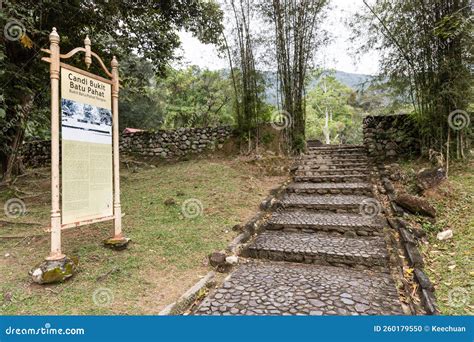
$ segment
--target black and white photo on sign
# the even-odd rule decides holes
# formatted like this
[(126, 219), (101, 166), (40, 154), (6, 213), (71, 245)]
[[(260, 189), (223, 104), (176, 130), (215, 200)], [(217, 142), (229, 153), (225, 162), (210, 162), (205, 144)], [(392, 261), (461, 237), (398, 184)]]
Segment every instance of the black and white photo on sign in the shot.
[(112, 114), (110, 110), (83, 103), (77, 102), (73, 100), (63, 98), (61, 101), (62, 117), (62, 131), (63, 139), (89, 142), (104, 143), (111, 143), (112, 125)]

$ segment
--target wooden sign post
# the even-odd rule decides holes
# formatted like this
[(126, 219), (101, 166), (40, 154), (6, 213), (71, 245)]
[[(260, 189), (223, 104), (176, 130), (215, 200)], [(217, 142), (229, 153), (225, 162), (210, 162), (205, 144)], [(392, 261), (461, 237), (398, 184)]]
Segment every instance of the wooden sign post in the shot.
[[(119, 160), (119, 116), (118, 107), (119, 85), (118, 61), (114, 56), (111, 62), (111, 71), (109, 71), (99, 56), (91, 50), (91, 42), (88, 36), (84, 39), (84, 47), (78, 47), (65, 54), (60, 53), (60, 38), (54, 27), (50, 35), (50, 48), (41, 50), (50, 56), (41, 58), (50, 64), (51, 94), (51, 252), (43, 262), (34, 268), (30, 273), (36, 283), (49, 283), (62, 281), (70, 277), (74, 272), (77, 262), (63, 254), (61, 244), (61, 231), (66, 229), (109, 220), (114, 220), (114, 229), (113, 236), (104, 242), (105, 246), (115, 249), (125, 249), (130, 239), (123, 237), (121, 218)], [(62, 62), (80, 52), (85, 52), (85, 63), (88, 69), (94, 57), (108, 78), (104, 78)]]

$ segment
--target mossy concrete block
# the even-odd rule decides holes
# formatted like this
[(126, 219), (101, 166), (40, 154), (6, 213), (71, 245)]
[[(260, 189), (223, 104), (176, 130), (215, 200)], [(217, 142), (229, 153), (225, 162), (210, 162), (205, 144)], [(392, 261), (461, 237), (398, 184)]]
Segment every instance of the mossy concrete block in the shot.
[(249, 221), (246, 223), (244, 229), (252, 234), (256, 231), (260, 223), (259, 221), (264, 217), (265, 213), (261, 212), (259, 212)]
[(432, 292), (435, 290), (434, 286), (427, 275), (426, 274), (423, 270), (419, 268), (415, 268), (414, 271), (415, 276), (419, 283), (422, 288)]
[(208, 289), (215, 285), (215, 273), (211, 271), (208, 274), (189, 289), (175, 302), (170, 304), (167, 307), (157, 314), (160, 316), (167, 315), (180, 315), (182, 314), (193, 305), (194, 302), (197, 301), (206, 296)]
[(115, 238), (111, 238), (104, 241), (104, 246), (111, 249), (116, 250), (123, 250), (127, 248), (130, 241), (130, 239), (128, 238), (121, 238), (119, 239)]
[(264, 211), (270, 210), (272, 207), (277, 201), (273, 195), (270, 195), (260, 203), (260, 209)]
[(42, 284), (46, 284), (62, 282), (71, 277), (72, 277), (75, 272), (78, 262), (78, 258), (70, 258), (66, 257), (59, 260), (46, 260), (41, 263), (32, 269), (29, 273), (35, 283)]
[(421, 254), (416, 246), (410, 243), (405, 243), (405, 248), (410, 262), (410, 266), (415, 267), (423, 267), (424, 263), (423, 258)]
[(242, 244), (243, 244), (251, 238), (251, 234), (247, 231), (245, 231), (240, 234), (231, 241), (227, 247), (226, 250), (232, 254), (239, 254)]
[(410, 233), (407, 229), (403, 228), (400, 228), (399, 231), (402, 241), (409, 244), (416, 245), (416, 241), (412, 233)]
[(421, 292), (421, 296), (422, 302), (426, 310), (428, 315), (438, 315), (439, 313), (436, 302), (436, 299), (433, 293), (433, 292), (423, 288)]

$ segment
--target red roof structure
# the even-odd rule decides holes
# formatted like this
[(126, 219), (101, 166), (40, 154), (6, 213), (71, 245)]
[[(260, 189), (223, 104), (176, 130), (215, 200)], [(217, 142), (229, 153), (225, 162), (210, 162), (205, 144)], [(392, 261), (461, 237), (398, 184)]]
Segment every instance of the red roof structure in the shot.
[(123, 133), (132, 133), (141, 132), (145, 130), (134, 128), (128, 128), (128, 127), (124, 129)]

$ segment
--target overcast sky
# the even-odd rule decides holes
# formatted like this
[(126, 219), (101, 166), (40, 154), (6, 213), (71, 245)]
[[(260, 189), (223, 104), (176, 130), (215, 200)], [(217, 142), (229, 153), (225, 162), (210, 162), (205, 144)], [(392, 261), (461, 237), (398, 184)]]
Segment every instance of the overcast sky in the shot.
[[(332, 33), (333, 41), (327, 46), (320, 49), (317, 55), (316, 60), (319, 65), (347, 72), (367, 74), (376, 74), (378, 71), (378, 56), (376, 52), (364, 55), (359, 55), (360, 62), (354, 61), (352, 54), (356, 53), (355, 49), (349, 41), (350, 32), (344, 23), (345, 19), (349, 17), (359, 9), (364, 6), (361, 0), (332, 0), (331, 5), (332, 9), (328, 12), (328, 17), (324, 24), (325, 29)], [(180, 35), (182, 42), (182, 51), (177, 54), (184, 57), (184, 63), (197, 65), (203, 68), (216, 69), (228, 68), (228, 63), (226, 59), (220, 59), (214, 46), (201, 43), (189, 33), (181, 31)]]

